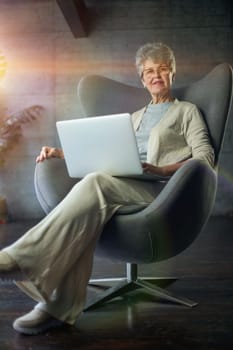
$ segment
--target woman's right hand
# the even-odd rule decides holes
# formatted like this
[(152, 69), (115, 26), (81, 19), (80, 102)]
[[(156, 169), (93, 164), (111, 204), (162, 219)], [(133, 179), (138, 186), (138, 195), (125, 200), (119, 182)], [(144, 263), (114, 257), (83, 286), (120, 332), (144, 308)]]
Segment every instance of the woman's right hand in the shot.
[(43, 146), (40, 153), (36, 158), (36, 163), (43, 162), (45, 159), (56, 158), (64, 159), (64, 155), (62, 149), (58, 148), (51, 147), (45, 146)]

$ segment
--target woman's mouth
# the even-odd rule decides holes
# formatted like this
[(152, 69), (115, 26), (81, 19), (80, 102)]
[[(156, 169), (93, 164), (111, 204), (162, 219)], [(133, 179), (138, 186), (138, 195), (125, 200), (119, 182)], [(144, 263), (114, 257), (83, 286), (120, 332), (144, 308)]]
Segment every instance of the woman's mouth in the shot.
[(152, 82), (152, 85), (155, 86), (164, 85), (163, 81), (161, 80), (156, 80)]

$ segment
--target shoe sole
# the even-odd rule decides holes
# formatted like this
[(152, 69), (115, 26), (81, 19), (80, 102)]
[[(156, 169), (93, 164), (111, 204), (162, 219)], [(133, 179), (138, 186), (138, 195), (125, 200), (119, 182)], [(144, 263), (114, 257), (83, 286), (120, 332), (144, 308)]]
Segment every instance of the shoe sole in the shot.
[(16, 324), (18, 323), (14, 322), (13, 325), (14, 330), (22, 334), (27, 335), (37, 335), (45, 332), (49, 330), (61, 327), (65, 324), (64, 322), (57, 320), (49, 320), (40, 326), (34, 327), (22, 327)]

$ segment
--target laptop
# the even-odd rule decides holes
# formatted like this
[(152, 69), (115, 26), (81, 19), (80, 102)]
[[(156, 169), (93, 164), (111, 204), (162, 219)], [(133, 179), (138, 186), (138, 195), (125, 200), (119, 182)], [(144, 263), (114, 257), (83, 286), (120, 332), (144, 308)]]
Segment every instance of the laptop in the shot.
[(81, 178), (92, 172), (103, 172), (115, 176), (124, 176), (139, 175), (143, 173), (135, 135), (130, 115), (131, 114), (125, 113), (119, 114), (107, 115), (61, 121), (57, 121), (56, 125), (68, 172), (70, 177)]

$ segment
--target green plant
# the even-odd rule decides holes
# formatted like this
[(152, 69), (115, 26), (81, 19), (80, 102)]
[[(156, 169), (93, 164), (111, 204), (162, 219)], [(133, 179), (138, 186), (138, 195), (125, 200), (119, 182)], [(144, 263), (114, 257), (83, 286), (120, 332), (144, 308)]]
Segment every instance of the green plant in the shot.
[(13, 148), (17, 144), (19, 140), (22, 135), (22, 125), (31, 122), (37, 119), (42, 116), (42, 113), (44, 109), (42, 106), (34, 105), (15, 113), (10, 116), (4, 117), (0, 119), (0, 167), (4, 164), (7, 152)]

